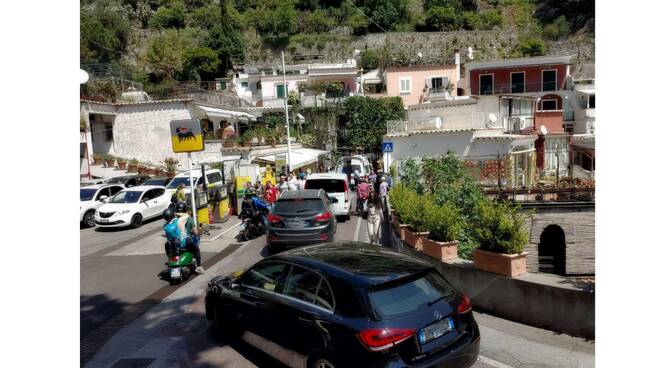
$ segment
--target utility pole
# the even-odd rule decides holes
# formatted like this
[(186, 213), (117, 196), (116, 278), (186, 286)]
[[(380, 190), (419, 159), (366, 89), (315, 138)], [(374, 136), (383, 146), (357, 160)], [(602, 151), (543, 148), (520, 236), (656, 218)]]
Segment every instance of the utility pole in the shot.
[(283, 79), (285, 95), (285, 121), (287, 137), (287, 167), (286, 174), (288, 174), (291, 169), (291, 142), (289, 121), (288, 106), (288, 90), (286, 80), (286, 71), (285, 69), (284, 54), (282, 50), (281, 55), (282, 63)]

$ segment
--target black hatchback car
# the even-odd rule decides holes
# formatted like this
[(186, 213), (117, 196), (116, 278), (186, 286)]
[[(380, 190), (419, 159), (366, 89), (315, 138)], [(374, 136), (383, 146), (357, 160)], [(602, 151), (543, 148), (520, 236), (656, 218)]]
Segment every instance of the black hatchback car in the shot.
[(337, 221), (331, 210), (331, 203), (337, 202), (337, 198), (330, 198), (323, 189), (310, 189), (306, 190), (285, 191), (275, 203), (272, 212), (267, 216), (268, 223), (266, 234), (267, 246), (272, 250), (277, 250), (288, 247), (294, 247), (324, 242), (333, 241), (337, 226)]
[(207, 318), (213, 322), (213, 332), (222, 338), (238, 338), (266, 341), (267, 352), (273, 356), (273, 346), (309, 367), (469, 367), (476, 361), (479, 351), (480, 333), (472, 314), (469, 298), (453, 287), (430, 263), (398, 252), (363, 243), (339, 242), (303, 247), (266, 258), (239, 275), (219, 276), (210, 281), (205, 301)]

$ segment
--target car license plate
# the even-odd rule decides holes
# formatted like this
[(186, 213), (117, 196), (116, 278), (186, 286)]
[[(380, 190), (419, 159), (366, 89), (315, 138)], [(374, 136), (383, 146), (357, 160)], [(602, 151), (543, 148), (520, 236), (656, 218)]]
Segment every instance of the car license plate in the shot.
[(99, 222), (102, 223), (107, 223), (110, 221), (107, 219), (99, 219)]
[(181, 276), (181, 272), (180, 268), (171, 268), (170, 271), (170, 277), (173, 278), (180, 278)]
[(418, 333), (418, 337), (421, 344), (424, 344), (433, 340), (453, 330), (454, 328), (454, 324), (452, 318), (448, 317), (422, 329)]

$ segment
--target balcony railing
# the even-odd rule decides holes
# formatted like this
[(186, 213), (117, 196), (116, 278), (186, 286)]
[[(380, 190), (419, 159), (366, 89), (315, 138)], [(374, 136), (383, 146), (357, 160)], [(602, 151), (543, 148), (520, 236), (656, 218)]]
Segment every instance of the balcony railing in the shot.
[(503, 117), (504, 126), (506, 131), (510, 133), (519, 133), (525, 130), (533, 129), (533, 116), (511, 116), (509, 117)]
[(444, 116), (432, 117), (422, 119), (406, 120), (392, 120), (387, 122), (387, 135), (397, 135), (424, 132), (437, 132), (466, 129), (503, 129), (503, 121), (500, 115), (495, 113), (481, 112), (475, 112), (473, 113), (449, 114)]
[[(485, 91), (479, 90), (479, 85), (474, 86), (472, 89), (473, 93), (480, 95), (487, 95), (510, 94), (521, 93), (544, 92), (552, 92), (566, 89), (562, 83), (546, 83), (534, 82), (536, 83), (531, 83), (508, 85), (495, 85), (492, 89)], [(488, 93), (481, 93), (486, 92)]]

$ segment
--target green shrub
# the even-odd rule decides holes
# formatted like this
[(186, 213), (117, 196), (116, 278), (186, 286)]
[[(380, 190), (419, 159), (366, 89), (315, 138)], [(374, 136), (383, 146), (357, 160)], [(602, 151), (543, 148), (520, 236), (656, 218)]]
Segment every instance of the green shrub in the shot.
[(459, 209), (451, 204), (445, 204), (441, 206), (434, 204), (432, 200), (424, 202), (423, 212), (426, 223), (425, 228), (430, 232), (429, 237), (430, 239), (441, 242), (447, 242), (457, 240), (464, 226), (464, 223)]
[(426, 13), (426, 25), (430, 30), (447, 31), (457, 30), (461, 22), (461, 19), (454, 8), (450, 7), (432, 6)]
[(489, 10), (479, 14), (479, 28), (483, 30), (491, 30), (495, 27), (501, 26), (503, 22), (503, 18), (500, 12), (496, 10)]
[(364, 16), (360, 14), (355, 14), (348, 19), (348, 24), (352, 29), (352, 33), (357, 36), (366, 35), (368, 30), (369, 24), (368, 20)]
[(396, 199), (392, 201), (400, 218), (401, 223), (409, 225), (412, 231), (417, 232), (426, 231), (426, 217), (424, 209), (430, 208), (433, 204), (431, 199), (426, 196), (416, 194), (415, 192), (404, 186), (396, 186), (395, 195), (394, 193)]
[(333, 18), (329, 17), (327, 13), (321, 10), (317, 10), (308, 15), (305, 21), (304, 28), (305, 32), (315, 32), (317, 33), (326, 32), (330, 30), (336, 26), (336, 22)]
[(521, 42), (519, 45), (519, 50), (523, 56), (541, 56), (545, 54), (545, 44), (541, 39), (537, 38), (531, 38)]
[(524, 223), (523, 215), (518, 212), (518, 207), (511, 206), (507, 203), (497, 203), (488, 199), (484, 199), (477, 204), (476, 211), (476, 220), (473, 224), (475, 239), (481, 249), (499, 253), (514, 254), (523, 252), (528, 240), (528, 235), (523, 228)]
[(178, 29), (184, 27), (185, 11), (185, 7), (183, 3), (178, 1), (172, 3), (170, 7), (163, 6), (159, 8), (151, 17), (149, 21), (151, 27), (160, 29), (169, 28), (174, 28)]
[(420, 180), (421, 176), (421, 169), (419, 164), (415, 160), (411, 159), (407, 159), (402, 162), (399, 172), (400, 179), (403, 185), (417, 193), (422, 193), (424, 188)]

